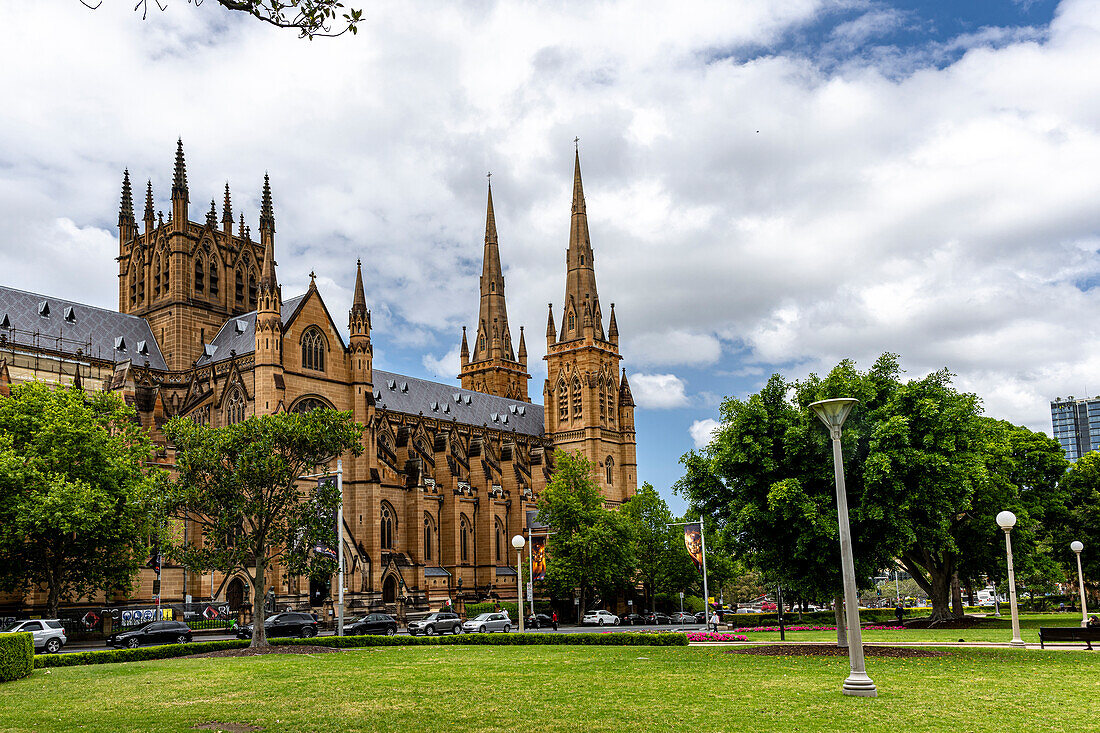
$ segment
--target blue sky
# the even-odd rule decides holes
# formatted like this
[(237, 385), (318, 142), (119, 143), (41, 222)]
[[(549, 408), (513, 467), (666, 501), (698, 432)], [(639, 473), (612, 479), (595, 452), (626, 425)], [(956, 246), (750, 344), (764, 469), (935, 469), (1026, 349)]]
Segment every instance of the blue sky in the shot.
[(1100, 340), (1090, 317), (1100, 305), (1100, 92), (1100, 1), (934, 3), (837, 0), (642, 2), (371, 2), (359, 35), (310, 43), (207, 4), (174, 3), (143, 21), (124, 1), (106, 0), (96, 12), (68, 2), (7, 4), (0, 9), (0, 90), (7, 101), (0, 119), (0, 283), (112, 307), (118, 299), (114, 268), (118, 187), (124, 165), (139, 182), (151, 177), (159, 208), (166, 208), (176, 136), (186, 143), (193, 208), (201, 212), (227, 181), (254, 229), (262, 174), (269, 170), (275, 195), (279, 273), (287, 295), (304, 290), (310, 270), (338, 321), (350, 306), (355, 259), (363, 258), (379, 368), (448, 381), (456, 372), (460, 328), (476, 317), (487, 170), (491, 170), (511, 323), (527, 325), (534, 395), (541, 395), (546, 302), (562, 303), (574, 136), (579, 136), (600, 296), (617, 306), (624, 358), (638, 406), (639, 473), (681, 509), (668, 489), (680, 475), (679, 456), (705, 438), (722, 398), (755, 392), (774, 370), (796, 379), (852, 356), (865, 366), (883, 351), (896, 351), (910, 375), (948, 366), (961, 388), (979, 393), (988, 413), (1049, 432), (1049, 399), (1100, 388)]

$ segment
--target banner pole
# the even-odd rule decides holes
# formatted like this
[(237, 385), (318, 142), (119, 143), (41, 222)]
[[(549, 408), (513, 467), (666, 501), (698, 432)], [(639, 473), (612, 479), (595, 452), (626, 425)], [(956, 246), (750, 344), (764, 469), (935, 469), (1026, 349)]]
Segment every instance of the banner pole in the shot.
[[(533, 569), (533, 554), (534, 536), (529, 528), (528, 530), (528, 545), (529, 575), (530, 597), (529, 596), (530, 613), (533, 617), (535, 615), (533, 585), (534, 578)], [(537, 619), (534, 620), (537, 624)]]
[(699, 520), (702, 557), (703, 583), (704, 609), (704, 624), (709, 624), (710, 615), (709, 602), (708, 580), (706, 564), (705, 535), (702, 514)]
[(338, 601), (337, 636), (344, 636), (344, 555), (342, 537), (343, 484), (343, 476), (342, 459), (337, 459), (337, 465), (336, 476), (337, 490), (340, 496), (340, 500), (336, 517), (337, 527), (338, 561)]

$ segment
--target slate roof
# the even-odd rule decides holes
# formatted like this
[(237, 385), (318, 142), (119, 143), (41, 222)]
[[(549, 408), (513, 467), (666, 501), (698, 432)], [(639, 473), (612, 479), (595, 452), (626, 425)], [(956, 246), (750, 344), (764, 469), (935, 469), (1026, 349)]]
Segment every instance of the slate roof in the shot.
[[(255, 325), (257, 312), (254, 310), (229, 320), (221, 328), (212, 341), (204, 346), (204, 354), (197, 360), (196, 365), (201, 366), (230, 359), (230, 353), (235, 352), (237, 356), (254, 353), (255, 347)], [(301, 302), (307, 296), (305, 294), (283, 301), (281, 308), (281, 320), (285, 327)]]
[(543, 406), (459, 388), (454, 386), (373, 369), (374, 397), (377, 405), (391, 411), (414, 415), (422, 413), (426, 416), (444, 420), (454, 419), (463, 424), (479, 426), (485, 425), (495, 430), (506, 431), (514, 430), (520, 434), (539, 436), (544, 433)]
[(167, 365), (147, 321), (140, 317), (87, 305), (64, 299), (0, 286), (0, 333), (13, 343), (32, 347), (36, 346), (73, 354), (79, 349), (87, 356), (117, 363), (127, 361), (141, 366), (147, 359), (151, 368), (166, 371)]
[(450, 577), (450, 573), (442, 567), (425, 567), (424, 570), (425, 577)]

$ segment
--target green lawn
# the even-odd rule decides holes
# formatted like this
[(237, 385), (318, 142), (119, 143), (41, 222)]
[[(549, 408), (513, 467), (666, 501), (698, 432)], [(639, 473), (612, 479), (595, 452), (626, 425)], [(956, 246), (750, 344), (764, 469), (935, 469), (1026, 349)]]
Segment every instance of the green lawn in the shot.
[[(992, 620), (978, 628), (949, 630), (945, 629), (907, 629), (903, 631), (863, 631), (863, 643), (920, 642), (958, 642), (961, 638), (967, 642), (1010, 642), (1012, 637), (1010, 617), (1006, 613), (999, 619)], [(1080, 626), (1080, 616), (1072, 614), (1034, 614), (1020, 616), (1021, 637), (1027, 644), (1039, 644), (1039, 627), (1068, 626)], [(827, 641), (836, 639), (836, 631), (800, 631), (786, 633), (786, 641)], [(770, 642), (779, 640), (779, 632), (745, 632), (750, 641)], [(790, 620), (789, 625), (797, 626), (817, 624)]]
[(453, 646), (360, 649), (314, 656), (274, 655), (248, 658), (182, 659), (37, 670), (30, 679), (0, 685), (0, 731), (185, 731), (207, 722), (250, 724), (268, 731), (403, 731), (453, 733), (468, 731), (576, 732), (832, 730), (921, 731), (1096, 730), (1100, 725), (1100, 653), (1005, 650), (952, 650), (947, 658), (868, 659), (869, 672), (881, 690), (879, 699), (846, 698), (838, 692), (848, 666), (845, 658), (780, 658), (731, 654), (717, 647), (495, 647)]

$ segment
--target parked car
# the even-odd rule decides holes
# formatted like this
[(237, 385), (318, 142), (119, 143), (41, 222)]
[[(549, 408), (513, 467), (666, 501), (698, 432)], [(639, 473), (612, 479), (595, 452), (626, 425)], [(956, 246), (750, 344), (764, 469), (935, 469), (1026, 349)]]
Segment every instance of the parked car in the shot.
[(387, 614), (376, 613), (366, 615), (345, 623), (344, 628), (344, 634), (349, 636), (354, 635), (385, 635), (392, 636), (396, 634), (398, 626), (397, 621)]
[(67, 642), (66, 633), (60, 621), (56, 619), (36, 619), (17, 621), (0, 630), (0, 633), (31, 633), (33, 637), (33, 643), (36, 651), (42, 650), (48, 653), (57, 653)]
[(621, 621), (622, 625), (641, 625), (645, 623), (645, 619), (642, 615), (635, 613), (630, 613), (621, 617)]
[(664, 614), (655, 612), (651, 612), (644, 615), (645, 623), (652, 625), (658, 625), (671, 623), (670, 617)]
[(481, 614), (473, 619), (468, 620), (462, 624), (462, 631), (471, 632), (486, 633), (496, 631), (500, 631), (507, 633), (512, 629), (510, 618), (504, 613), (494, 612)]
[[(300, 612), (283, 612), (267, 617), (264, 622), (265, 635), (270, 638), (298, 636), (304, 638), (317, 637), (318, 625), (312, 614)], [(237, 637), (243, 639), (250, 639), (253, 634), (253, 624), (239, 626)]]
[(526, 622), (530, 628), (535, 629), (546, 627), (557, 628), (557, 623), (549, 615), (539, 613), (530, 615), (527, 617)]
[(587, 611), (581, 620), (582, 625), (596, 625), (600, 626), (609, 625), (620, 625), (620, 618), (603, 609)]
[(671, 615), (671, 623), (676, 624), (691, 624), (696, 623), (696, 616), (686, 612), (677, 612)]
[(694, 619), (695, 623), (703, 624), (707, 622), (706, 613), (705, 611), (701, 611), (694, 614)]
[(421, 633), (429, 636), (446, 633), (458, 634), (462, 632), (462, 621), (456, 613), (446, 612), (439, 612), (431, 614), (422, 620), (410, 622), (407, 627), (410, 635), (415, 636)]
[(117, 632), (109, 636), (106, 640), (107, 646), (135, 648), (144, 645), (182, 644), (192, 642), (192, 631), (184, 622), (173, 620), (149, 621), (137, 628)]

